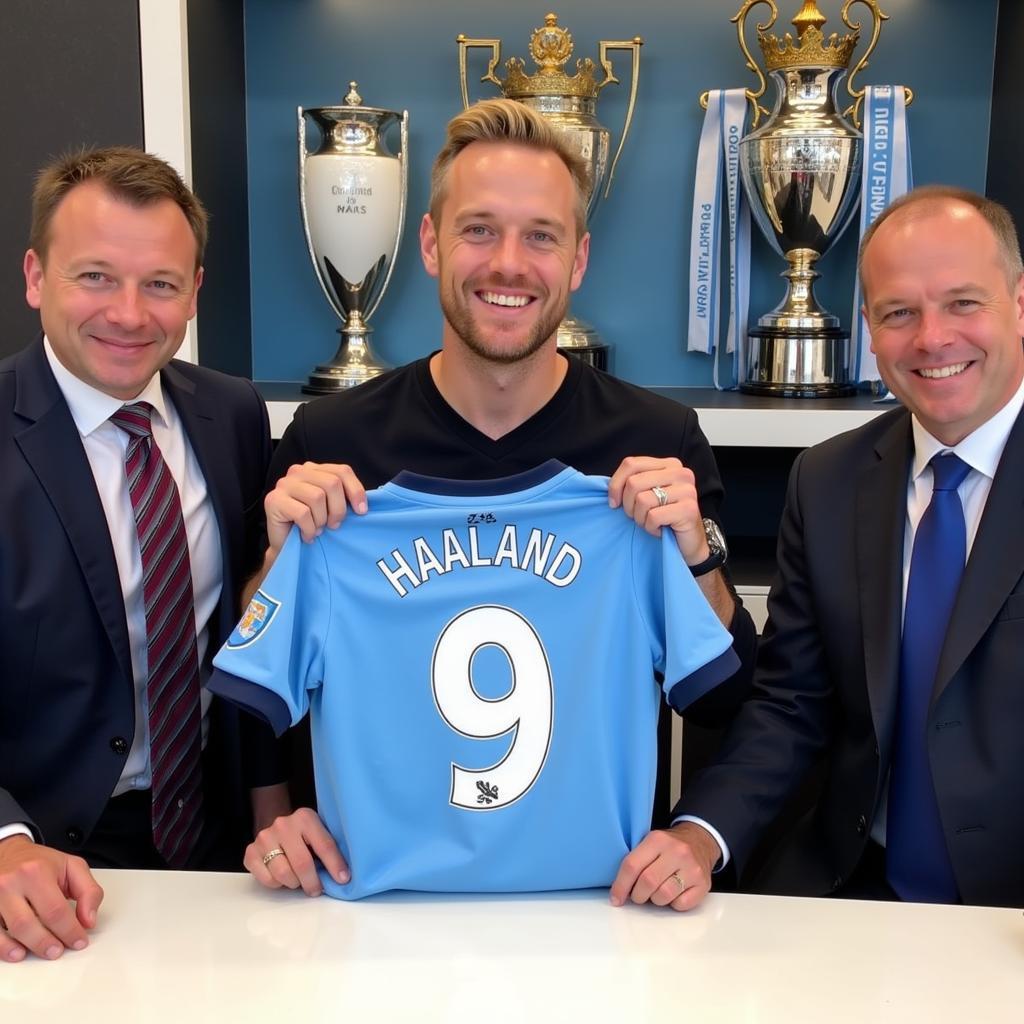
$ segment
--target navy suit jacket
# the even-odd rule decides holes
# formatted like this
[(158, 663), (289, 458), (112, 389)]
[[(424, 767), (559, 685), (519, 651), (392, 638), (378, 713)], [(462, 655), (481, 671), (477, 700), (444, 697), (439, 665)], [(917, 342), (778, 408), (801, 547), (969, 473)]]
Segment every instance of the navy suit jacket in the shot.
[[(778, 573), (769, 598), (769, 614), (752, 697), (737, 716), (716, 763), (697, 775), (682, 796), (681, 811), (703, 817), (723, 833), (741, 875), (761, 836), (814, 763), (823, 766), (823, 790), (812, 812), (785, 838), (751, 886), (760, 891), (804, 895), (820, 895), (840, 888), (858, 865), (886, 784), (893, 744), (902, 626), (902, 574), (907, 487), (913, 448), (910, 415), (902, 408), (803, 453), (793, 466), (779, 538)], [(1024, 906), (1024, 603), (1024, 413), (1011, 430), (965, 570), (942, 651), (928, 719), (929, 758), (944, 831), (961, 897), (966, 903)]]
[[(106, 520), (79, 434), (39, 341), (0, 363), (0, 756), (0, 825), (25, 820), (48, 845), (74, 852), (89, 835), (120, 777), (135, 730), (134, 686), (123, 598)], [(219, 527), (223, 555), (221, 599), (210, 626), (209, 658), (237, 621), (240, 587), (261, 563), (262, 489), (271, 450), (266, 406), (251, 383), (175, 360), (162, 371), (162, 384), (178, 412), (203, 473)], [(239, 846), (250, 835), (247, 787), (278, 781), (273, 745), (232, 708), (214, 700), (205, 760), (209, 796)]]

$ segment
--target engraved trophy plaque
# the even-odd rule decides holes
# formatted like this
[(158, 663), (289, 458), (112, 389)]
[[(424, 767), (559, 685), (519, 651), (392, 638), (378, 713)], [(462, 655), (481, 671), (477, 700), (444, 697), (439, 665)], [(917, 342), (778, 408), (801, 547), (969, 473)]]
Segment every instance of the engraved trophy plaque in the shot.
[[(461, 34), (457, 37), (462, 104), (467, 108), (470, 102), (467, 80), (467, 52), (471, 47), (491, 50), (487, 72), (480, 80), (497, 85), (505, 97), (524, 103), (545, 116), (569, 138), (588, 166), (591, 186), (587, 207), (588, 219), (593, 215), (603, 195), (607, 197), (632, 121), (638, 84), (641, 37), (626, 41), (600, 41), (599, 61), (605, 77), (599, 81), (595, 78), (595, 63), (589, 58), (577, 59), (575, 75), (566, 74), (562, 69), (572, 56), (573, 40), (568, 30), (557, 23), (557, 14), (548, 13), (543, 26), (533, 30), (529, 50), (538, 71), (531, 75), (526, 74), (524, 61), (514, 56), (505, 62), (506, 76), (503, 80), (494, 73), (501, 59), (501, 39), (471, 39)], [(614, 50), (629, 50), (632, 55), (632, 73), (629, 99), (618, 147), (609, 166), (611, 134), (596, 118), (597, 97), (605, 86), (619, 83), (608, 54)], [(571, 352), (600, 369), (607, 369), (609, 348), (590, 325), (568, 313), (557, 330), (557, 345), (562, 350)]]
[[(758, 76), (759, 88), (746, 91), (752, 112), (751, 132), (739, 142), (740, 176), (755, 219), (770, 244), (790, 265), (782, 275), (789, 285), (782, 301), (750, 330), (740, 389), (748, 393), (789, 397), (836, 397), (852, 394), (849, 334), (841, 329), (839, 319), (817, 304), (813, 284), (820, 275), (813, 266), (845, 230), (857, 208), (863, 142), (857, 115), (865, 90), (853, 90), (853, 80), (875, 49), (884, 15), (876, 0), (845, 0), (840, 15), (850, 33), (825, 35), (821, 29), (826, 21), (814, 0), (806, 0), (793, 19), (797, 37), (788, 32), (781, 38), (768, 33), (779, 15), (775, 0), (746, 0), (733, 19), (748, 68)], [(768, 84), (747, 46), (744, 33), (748, 12), (761, 3), (770, 8), (770, 20), (756, 27), (766, 69), (776, 88), (775, 105), (766, 123), (757, 127), (767, 110), (758, 103)], [(872, 18), (871, 40), (845, 85), (854, 102), (842, 113), (836, 98), (859, 39), (861, 25), (850, 20), (849, 9), (858, 2), (869, 8)]]
[[(355, 386), (381, 373), (387, 366), (376, 358), (370, 346), (371, 328), (368, 323), (390, 281), (401, 239), (407, 195), (408, 113), (363, 106), (354, 81), (341, 106), (298, 109), (298, 130), (300, 205), (308, 250), (324, 294), (342, 321), (338, 351), (330, 362), (317, 366), (301, 390), (313, 394), (329, 393)], [(389, 150), (384, 136), (393, 125), (400, 125), (401, 149), (397, 155)], [(315, 151), (307, 149), (307, 126), (315, 125), (321, 139)]]

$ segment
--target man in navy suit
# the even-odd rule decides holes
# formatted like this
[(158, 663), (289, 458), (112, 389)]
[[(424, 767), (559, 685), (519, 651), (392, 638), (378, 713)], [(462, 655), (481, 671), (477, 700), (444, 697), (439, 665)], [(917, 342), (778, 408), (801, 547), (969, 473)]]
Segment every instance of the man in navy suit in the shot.
[(792, 469), (778, 547), (778, 566), (753, 694), (728, 733), (720, 758), (685, 789), (680, 811), (693, 819), (676, 827), (690, 849), (682, 870), (694, 905), (709, 890), (714, 864), (727, 861), (745, 875), (759, 840), (813, 764), (821, 764), (823, 789), (812, 811), (787, 835), (750, 886), (767, 892), (1024, 906), (1024, 681), (1024, 414), (1024, 279), (1019, 244), (1010, 215), (997, 203), (963, 190), (934, 186), (910, 192), (887, 209), (864, 238), (860, 266), (866, 315), (881, 376), (905, 406), (803, 453)]
[[(239, 589), (260, 562), (261, 496), (271, 446), (265, 406), (252, 384), (173, 360), (196, 309), (208, 223), (202, 206), (169, 165), (135, 149), (111, 148), (64, 157), (42, 171), (35, 186), (30, 247), (24, 261), (27, 302), (39, 310), (44, 336), (0, 365), (0, 831), (0, 958), (16, 962), (30, 951), (51, 959), (86, 945), (102, 896), (90, 867), (236, 868), (253, 829), (287, 808), (270, 735), (205, 692), (208, 662), (237, 617)], [(173, 578), (189, 602), (173, 608), (188, 666), (182, 713), (168, 718), (190, 752), (187, 799), (168, 801), (190, 812), (171, 855), (151, 800), (158, 771), (175, 778), (179, 747), (153, 758), (151, 706), (163, 698), (146, 690), (157, 660), (155, 609), (163, 608), (151, 591), (158, 555), (144, 553), (135, 521), (142, 503), (126, 475), (126, 454), (133, 440), (122, 424), (124, 405), (143, 410), (152, 427), (144, 442), (161, 461), (162, 507), (175, 508), (173, 534), (179, 543)]]

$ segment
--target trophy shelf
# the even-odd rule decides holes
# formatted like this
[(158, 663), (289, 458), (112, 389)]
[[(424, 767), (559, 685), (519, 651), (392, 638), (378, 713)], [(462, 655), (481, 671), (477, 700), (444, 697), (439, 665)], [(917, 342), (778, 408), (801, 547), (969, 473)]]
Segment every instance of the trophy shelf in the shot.
[[(651, 391), (695, 408), (702, 428), (713, 447), (747, 447), (806, 448), (843, 432), (860, 426), (894, 407), (893, 402), (879, 402), (869, 395), (860, 395), (850, 398), (804, 400), (768, 398), (696, 387), (651, 387)], [(258, 382), (257, 386), (267, 403), (273, 438), (280, 438), (300, 403), (305, 400), (297, 384), (286, 382)]]

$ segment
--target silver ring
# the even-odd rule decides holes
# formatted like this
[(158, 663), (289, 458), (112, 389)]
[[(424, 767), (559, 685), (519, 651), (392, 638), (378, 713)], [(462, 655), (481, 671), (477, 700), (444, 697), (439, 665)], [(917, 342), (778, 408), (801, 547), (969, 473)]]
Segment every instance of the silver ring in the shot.
[(285, 853), (281, 847), (275, 847), (269, 851), (266, 855), (263, 856), (262, 861), (263, 865), (266, 866), (276, 857)]
[(679, 887), (680, 895), (685, 891), (686, 887), (685, 883), (678, 870), (672, 873), (670, 877), (675, 880)]
[(669, 501), (669, 496), (666, 490), (657, 485), (650, 488), (652, 492), (655, 496), (658, 502), (658, 506), (661, 507), (665, 506)]

